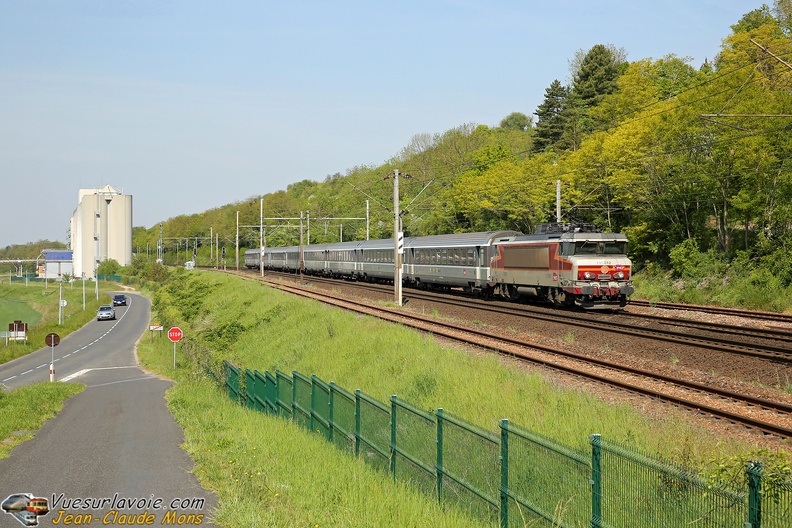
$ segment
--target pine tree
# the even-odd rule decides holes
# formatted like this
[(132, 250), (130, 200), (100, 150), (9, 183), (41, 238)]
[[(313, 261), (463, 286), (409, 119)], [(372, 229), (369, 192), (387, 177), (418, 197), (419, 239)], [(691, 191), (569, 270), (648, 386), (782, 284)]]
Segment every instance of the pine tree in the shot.
[(563, 122), (562, 113), (566, 100), (569, 95), (569, 89), (561, 84), (558, 80), (554, 80), (551, 84), (545, 91), (545, 98), (542, 104), (540, 104), (535, 113), (537, 117), (536, 129), (536, 138), (534, 144), (534, 149), (536, 152), (545, 150), (555, 144), (562, 136), (564, 128)]
[(587, 53), (581, 64), (580, 69), (575, 76), (573, 83), (573, 91), (579, 96), (586, 107), (596, 106), (604, 96), (614, 91), (617, 85), (616, 80), (619, 74), (619, 69), (613, 54), (607, 47), (601, 44), (597, 44)]

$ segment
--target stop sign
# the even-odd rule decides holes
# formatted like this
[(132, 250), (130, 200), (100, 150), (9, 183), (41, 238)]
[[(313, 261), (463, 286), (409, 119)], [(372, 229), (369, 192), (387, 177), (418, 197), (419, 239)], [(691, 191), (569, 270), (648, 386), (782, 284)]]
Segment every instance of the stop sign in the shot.
[(175, 343), (181, 340), (183, 334), (182, 330), (178, 327), (172, 327), (168, 332), (168, 337), (171, 341)]

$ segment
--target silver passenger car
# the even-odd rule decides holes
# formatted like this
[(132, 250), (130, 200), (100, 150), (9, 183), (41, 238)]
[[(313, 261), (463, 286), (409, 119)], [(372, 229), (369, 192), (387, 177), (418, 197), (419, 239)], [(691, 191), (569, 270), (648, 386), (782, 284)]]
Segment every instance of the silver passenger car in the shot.
[(97, 321), (106, 320), (112, 320), (116, 319), (116, 315), (114, 307), (111, 305), (101, 305), (97, 312)]

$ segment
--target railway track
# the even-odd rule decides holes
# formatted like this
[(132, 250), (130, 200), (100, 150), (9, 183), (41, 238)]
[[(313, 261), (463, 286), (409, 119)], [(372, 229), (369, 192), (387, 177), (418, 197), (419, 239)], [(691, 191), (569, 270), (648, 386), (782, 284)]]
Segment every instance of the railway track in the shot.
[(792, 314), (737, 309), (720, 307), (660, 302), (630, 299), (629, 305), (641, 307), (667, 309), (668, 310), (692, 311), (715, 314), (734, 316), (767, 321), (792, 324)]
[[(656, 327), (626, 322), (624, 317), (597, 313), (583, 313), (488, 300), (483, 300), (452, 292), (431, 292), (410, 289), (406, 294), (408, 298), (464, 307), (472, 307), (487, 312), (519, 316), (547, 322), (671, 343), (708, 349), (726, 353), (772, 361), (792, 366), (792, 331), (772, 328), (750, 328), (743, 326), (667, 317), (657, 315), (627, 313), (631, 317), (660, 324)], [(387, 294), (392, 292), (391, 286), (343, 281), (344, 286)], [(311, 283), (338, 285), (338, 280), (304, 275), (301, 280)], [(268, 272), (268, 276), (279, 276), (294, 279), (294, 274), (280, 274)], [(679, 327), (683, 330), (675, 330), (667, 327)]]
[(544, 346), (521, 339), (508, 337), (481, 329), (470, 328), (464, 325), (422, 316), (395, 308), (388, 308), (362, 301), (347, 299), (339, 299), (337, 295), (324, 293), (295, 284), (289, 284), (248, 274), (241, 274), (245, 279), (263, 282), (274, 288), (346, 309), (391, 321), (452, 340), (481, 347), (528, 362), (662, 401), (684, 408), (785, 439), (792, 439), (792, 405), (776, 401), (754, 397), (666, 375), (639, 369), (551, 347)]

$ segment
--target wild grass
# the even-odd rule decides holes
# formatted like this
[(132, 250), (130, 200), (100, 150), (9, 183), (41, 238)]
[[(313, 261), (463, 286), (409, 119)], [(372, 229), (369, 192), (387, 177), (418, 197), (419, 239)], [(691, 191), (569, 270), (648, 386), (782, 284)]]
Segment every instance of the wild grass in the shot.
[(634, 298), (660, 302), (675, 302), (704, 305), (710, 305), (776, 312), (792, 312), (792, 287), (782, 283), (779, 278), (764, 270), (755, 270), (751, 272), (742, 272), (733, 268), (718, 275), (708, 274), (706, 269), (694, 275), (675, 276), (672, 272), (658, 269), (654, 267), (648, 267), (632, 276), (635, 289)]
[(84, 389), (84, 385), (75, 383), (56, 383), (44, 382), (15, 389), (8, 392), (0, 391), (0, 414), (3, 418), (0, 422), (0, 458), (6, 458), (14, 447), (33, 437), (42, 424), (62, 409), (63, 402), (71, 396), (80, 392)]
[[(650, 420), (628, 405), (609, 405), (584, 392), (557, 387), (539, 375), (516, 368), (487, 353), (474, 354), (440, 346), (430, 337), (401, 327), (287, 295), (267, 287), (216, 274), (196, 272), (191, 274), (180, 273), (174, 283), (159, 289), (154, 301), (158, 320), (181, 327), (188, 338), (204, 344), (217, 361), (227, 359), (242, 369), (314, 374), (349, 391), (359, 389), (385, 403), (392, 394), (418, 408), (429, 410), (440, 408), (494, 433), (500, 418), (577, 449), (589, 450), (588, 436), (593, 433), (641, 451), (701, 469), (709, 462), (755, 451), (756, 447), (694, 428), (681, 414), (674, 412)], [(196, 471), (205, 485), (219, 492), (222, 501), (217, 517), (235, 526), (267, 525), (267, 518), (284, 520), (293, 516), (307, 523), (343, 525), (406, 525), (475, 523), (479, 520), (451, 521), (444, 515), (462, 515), (450, 509), (437, 518), (431, 496), (425, 504), (400, 483), (388, 488), (388, 478), (339, 451), (323, 439), (284, 421), (240, 408), (190, 370), (179, 350), (179, 369), (172, 370), (172, 344), (160, 338), (151, 343), (143, 339), (138, 352), (147, 366), (181, 381), (169, 394), (173, 413), (185, 428), (186, 446), (196, 461)], [(258, 454), (266, 450), (266, 464), (260, 465), (251, 460), (253, 446)], [(372, 521), (374, 515), (401, 519), (398, 523)], [(187, 310), (180, 310), (185, 298), (192, 299)], [(397, 505), (408, 512), (384, 511)]]
[(421, 527), (431, 525), (440, 527), (493, 526), (453, 510), (445, 510), (432, 498), (420, 492), (332, 446), (322, 436), (308, 432), (294, 423), (246, 409), (234, 403), (205, 379), (179, 383), (167, 393), (169, 404), (176, 418), (185, 430), (185, 448), (195, 460), (197, 476), (205, 487), (215, 490), (220, 498), (220, 504), (211, 521), (225, 527), (333, 526), (337, 527), (380, 526)]

